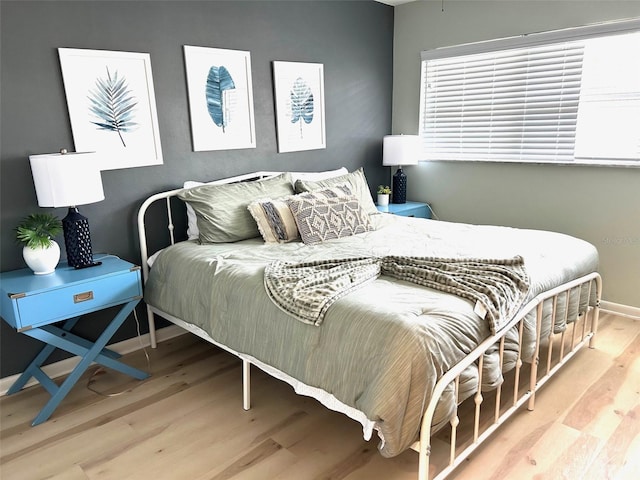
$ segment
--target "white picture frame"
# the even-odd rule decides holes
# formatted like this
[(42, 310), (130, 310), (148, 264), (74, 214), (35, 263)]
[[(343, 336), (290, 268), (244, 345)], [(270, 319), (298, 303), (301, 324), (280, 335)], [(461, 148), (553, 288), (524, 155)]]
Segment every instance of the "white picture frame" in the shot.
[(250, 52), (244, 51), (184, 45), (184, 52), (190, 114), (193, 151), (202, 151), (256, 148), (256, 142)]
[(148, 53), (62, 48), (58, 48), (64, 86), (75, 148), (79, 152), (97, 152), (101, 170), (137, 167), (162, 164), (163, 160), (150, 58)]
[(279, 153), (320, 149), (326, 148), (326, 136), (324, 80), (323, 64), (279, 61), (273, 61), (273, 69), (276, 113), (278, 148)]

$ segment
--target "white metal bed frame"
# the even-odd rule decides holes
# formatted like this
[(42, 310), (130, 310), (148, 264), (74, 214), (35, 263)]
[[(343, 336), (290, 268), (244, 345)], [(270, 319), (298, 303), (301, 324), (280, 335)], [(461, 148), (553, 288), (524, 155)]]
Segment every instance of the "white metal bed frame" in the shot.
[[(533, 410), (537, 391), (543, 385), (572, 357), (584, 346), (595, 347), (595, 335), (597, 331), (602, 287), (601, 277), (596, 271), (540, 294), (527, 303), (513, 319), (500, 332), (486, 339), (441, 378), (437, 382), (422, 420), (419, 440), (410, 447), (419, 453), (419, 480), (440, 480), (445, 478), (490, 436), (493, 432), (526, 403), (528, 410)], [(493, 404), (486, 407), (491, 414), (488, 422), (483, 416), (484, 399), (481, 391), (483, 364), (483, 355), (497, 344), (499, 348), (500, 367), (502, 367), (506, 333), (514, 327), (518, 329), (520, 345), (522, 343), (525, 319), (532, 310), (537, 314), (535, 351), (530, 369), (528, 387), (520, 388), (527, 379), (522, 380), (523, 364), (519, 350), (510, 390), (504, 384), (497, 387)], [(432, 425), (437, 403), (449, 384), (454, 384), (456, 399), (461, 374), (466, 368), (475, 363), (478, 371), (478, 389), (473, 397), (474, 409), (472, 433), (470, 439), (458, 446), (458, 431), (460, 422), (458, 405), (449, 421), (450, 432), (447, 449), (447, 464), (437, 468), (430, 464), (434, 434)], [(277, 378), (287, 375), (246, 355), (242, 355), (215, 341), (203, 330), (196, 326), (147, 304), (150, 340), (152, 348), (156, 348), (155, 313), (242, 359), (243, 390), (243, 408), (247, 411), (250, 407), (250, 367), (252, 363)], [(170, 201), (183, 189), (179, 188), (150, 196), (140, 207), (137, 220), (144, 282), (148, 279), (149, 274), (147, 237), (145, 223), (146, 210), (156, 202), (165, 200), (167, 227), (171, 246), (175, 243), (173, 216)], [(580, 289), (587, 284), (590, 299), (595, 288), (596, 303), (576, 318), (569, 318), (569, 298), (573, 289)], [(281, 172), (261, 171), (209, 182), (211, 184), (226, 184), (271, 176)], [(559, 312), (570, 327), (559, 334), (553, 334), (553, 326), (545, 329), (542, 321), (553, 321)], [(552, 314), (545, 318), (542, 307), (550, 301), (552, 306)], [(565, 295), (565, 311), (557, 312), (558, 299)], [(539, 367), (541, 353), (546, 353), (542, 373)], [(541, 331), (551, 331), (548, 338), (541, 338)], [(546, 352), (540, 347), (545, 342)]]

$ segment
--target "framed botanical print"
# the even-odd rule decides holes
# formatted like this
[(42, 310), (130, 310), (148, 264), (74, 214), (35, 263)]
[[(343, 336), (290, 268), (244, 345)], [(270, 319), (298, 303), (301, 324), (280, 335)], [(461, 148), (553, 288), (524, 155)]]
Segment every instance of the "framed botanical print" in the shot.
[(163, 159), (158, 124), (154, 87), (149, 53), (144, 53), (58, 48), (74, 143), (76, 151), (95, 151), (100, 159), (100, 168), (104, 170), (163, 164)]
[(250, 52), (242, 51), (192, 46), (184, 46), (185, 63), (187, 79), (193, 150), (198, 151), (255, 148), (256, 144)]
[(274, 61), (273, 68), (275, 95), (278, 147), (278, 153), (326, 148), (326, 133), (324, 99), (324, 85), (323, 64)]

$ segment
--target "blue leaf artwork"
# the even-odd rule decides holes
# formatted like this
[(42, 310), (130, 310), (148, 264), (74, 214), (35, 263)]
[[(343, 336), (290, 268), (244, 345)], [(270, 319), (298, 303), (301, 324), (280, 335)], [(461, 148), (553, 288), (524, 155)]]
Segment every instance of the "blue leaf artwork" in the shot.
[(290, 92), (291, 106), (291, 123), (300, 122), (300, 137), (303, 138), (303, 133), (302, 129), (303, 123), (309, 124), (313, 121), (314, 111), (314, 98), (311, 89), (302, 77), (298, 77), (295, 81)]
[(129, 132), (135, 129), (138, 124), (134, 121), (134, 108), (138, 103), (129, 89), (125, 77), (119, 78), (117, 70), (111, 75), (108, 67), (106, 67), (107, 74), (106, 78), (97, 78), (95, 84), (95, 89), (89, 91), (88, 98), (90, 102), (89, 110), (99, 120), (91, 122), (101, 130), (106, 130), (118, 133), (120, 139), (124, 147), (127, 148), (121, 132)]
[(230, 121), (229, 114), (229, 105), (225, 105), (225, 91), (235, 89), (235, 85), (231, 75), (225, 66), (212, 66), (209, 71), (207, 79), (205, 92), (208, 112), (216, 126), (221, 127), (223, 132)]

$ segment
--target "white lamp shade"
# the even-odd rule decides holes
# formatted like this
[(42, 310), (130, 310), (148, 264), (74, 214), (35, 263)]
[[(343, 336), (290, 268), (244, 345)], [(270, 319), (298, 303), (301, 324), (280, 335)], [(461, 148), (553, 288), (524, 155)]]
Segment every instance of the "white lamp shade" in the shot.
[(418, 164), (420, 144), (420, 137), (417, 135), (388, 135), (383, 138), (383, 166), (394, 166), (413, 165)]
[(94, 152), (78, 153), (30, 155), (29, 158), (39, 206), (44, 207), (68, 207), (92, 203), (104, 200), (104, 195), (98, 159)]

